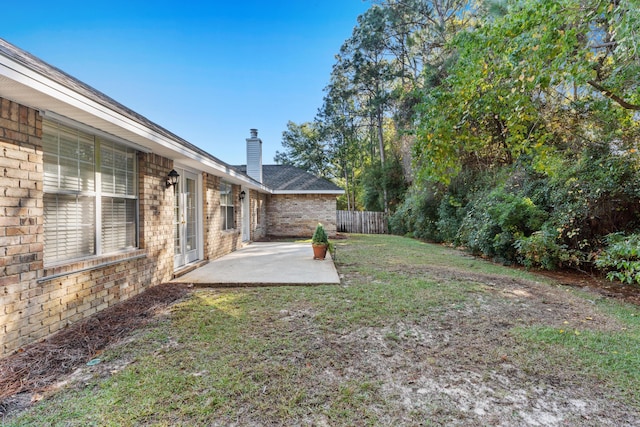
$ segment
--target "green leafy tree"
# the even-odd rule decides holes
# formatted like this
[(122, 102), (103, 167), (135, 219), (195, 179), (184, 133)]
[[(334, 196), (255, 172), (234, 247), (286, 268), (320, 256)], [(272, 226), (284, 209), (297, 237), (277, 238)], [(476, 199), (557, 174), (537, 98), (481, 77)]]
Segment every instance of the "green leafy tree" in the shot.
[(345, 197), (341, 207), (350, 210), (355, 210), (357, 206), (358, 182), (358, 172), (362, 167), (364, 160), (362, 154), (362, 143), (361, 128), (352, 98), (344, 94), (344, 82), (341, 75), (333, 75), (331, 84), (327, 87), (323, 105), (318, 113), (317, 118), (322, 127), (322, 134), (329, 147), (330, 158), (337, 177), (345, 190)]
[(448, 182), (467, 164), (475, 162), (485, 167), (511, 163), (522, 153), (536, 154), (541, 166), (552, 150), (579, 149), (586, 144), (614, 138), (627, 145), (638, 137), (638, 121), (634, 113), (638, 108), (638, 35), (629, 29), (630, 22), (637, 22), (638, 17), (628, 18), (627, 13), (637, 11), (637, 6), (629, 1), (523, 0), (503, 4), (505, 15), (483, 20), (475, 31), (460, 32), (451, 43), (457, 57), (440, 84), (426, 94), (420, 109), (420, 123), (414, 155), (420, 178)]
[(385, 200), (383, 194), (385, 187), (388, 191), (387, 193), (389, 209), (392, 214), (402, 201), (407, 188), (399, 158), (395, 156), (390, 156), (382, 166), (376, 163), (367, 168), (363, 182), (364, 191), (363, 192), (364, 206), (366, 210), (375, 211), (382, 211), (383, 204)]
[[(351, 87), (351, 93), (356, 95), (360, 114), (370, 120), (371, 140), (377, 140), (377, 154), (380, 164), (384, 164), (386, 156), (384, 136), (384, 119), (387, 114), (391, 100), (391, 83), (396, 75), (395, 63), (388, 57), (385, 47), (385, 42), (387, 26), (387, 14), (384, 8), (375, 5), (358, 18), (358, 25), (354, 28), (352, 36), (341, 46), (338, 62), (334, 68), (334, 73), (339, 73), (348, 77), (348, 82)], [(387, 211), (387, 188), (383, 192), (383, 209)]]
[(277, 151), (274, 160), (277, 164), (287, 164), (296, 166), (318, 176), (330, 179), (334, 176), (329, 163), (329, 158), (319, 125), (314, 122), (310, 122), (298, 124), (289, 121), (287, 124), (287, 130), (283, 132), (282, 139), (282, 146), (286, 149), (283, 152)]

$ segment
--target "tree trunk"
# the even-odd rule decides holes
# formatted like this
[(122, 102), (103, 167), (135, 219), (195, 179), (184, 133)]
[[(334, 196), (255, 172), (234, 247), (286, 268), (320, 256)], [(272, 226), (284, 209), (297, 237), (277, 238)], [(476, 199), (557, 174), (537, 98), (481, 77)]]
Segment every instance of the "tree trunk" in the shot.
[[(384, 139), (383, 130), (383, 120), (381, 106), (378, 104), (376, 113), (377, 125), (377, 130), (382, 170), (384, 171), (385, 161)], [(383, 205), (385, 215), (388, 215), (388, 198), (386, 185), (383, 180), (382, 184), (383, 190)]]
[(349, 182), (348, 171), (346, 165), (343, 165), (343, 166), (345, 181), (347, 205), (347, 210), (351, 212), (351, 202), (350, 195)]

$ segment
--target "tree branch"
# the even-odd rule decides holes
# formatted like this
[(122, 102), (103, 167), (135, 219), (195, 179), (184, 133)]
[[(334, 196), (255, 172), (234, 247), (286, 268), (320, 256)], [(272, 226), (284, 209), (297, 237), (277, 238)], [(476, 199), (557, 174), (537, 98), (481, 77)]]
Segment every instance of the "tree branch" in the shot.
[(589, 84), (599, 91), (604, 95), (619, 104), (622, 108), (633, 110), (640, 111), (640, 105), (637, 105), (629, 103), (622, 98), (614, 94), (614, 93), (592, 80), (589, 80), (587, 83)]

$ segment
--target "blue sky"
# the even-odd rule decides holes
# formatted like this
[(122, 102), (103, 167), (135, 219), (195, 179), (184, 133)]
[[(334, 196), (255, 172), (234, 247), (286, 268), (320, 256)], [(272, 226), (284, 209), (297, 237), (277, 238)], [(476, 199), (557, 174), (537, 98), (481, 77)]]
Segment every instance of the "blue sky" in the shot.
[(28, 2), (12, 1), (3, 2), (0, 37), (83, 81), (151, 120), (230, 164), (245, 164), (245, 141), (251, 128), (258, 128), (263, 142), (263, 162), (272, 163), (276, 150), (282, 151), (281, 136), (289, 120), (299, 123), (312, 120), (322, 103), (323, 89), (328, 83), (334, 58), (344, 40), (350, 36), (357, 19), (372, 3), (360, 0), (208, 1), (122, 1), (33, 1)]

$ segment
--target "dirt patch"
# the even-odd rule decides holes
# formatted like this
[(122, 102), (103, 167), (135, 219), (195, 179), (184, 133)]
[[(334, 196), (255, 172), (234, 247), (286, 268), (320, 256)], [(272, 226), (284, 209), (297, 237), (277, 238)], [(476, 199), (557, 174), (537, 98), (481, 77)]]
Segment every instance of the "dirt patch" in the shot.
[[(557, 323), (577, 317), (575, 312), (589, 307), (563, 303), (550, 312), (546, 311), (547, 304), (533, 298), (522, 301), (515, 300), (499, 303), (499, 298), (481, 299), (459, 310), (448, 307), (417, 324), (402, 322), (382, 328), (361, 328), (326, 341), (338, 350), (338, 357), (350, 360), (346, 369), (328, 369), (324, 374), (337, 384), (374, 378), (380, 382), (380, 391), (387, 402), (394, 402), (393, 409), (387, 408), (378, 414), (382, 425), (414, 425), (417, 419), (437, 420), (436, 425), (459, 426), (480, 425), (509, 426), (632, 426), (639, 425), (640, 412), (616, 399), (612, 399), (611, 391), (599, 382), (585, 385), (584, 379), (550, 366), (542, 359), (527, 363), (519, 359), (518, 348), (508, 330), (517, 324), (548, 323), (550, 314)], [(603, 329), (616, 328), (616, 324), (603, 324)]]
[(584, 273), (576, 273), (564, 271), (555, 272), (545, 271), (540, 271), (538, 274), (552, 279), (561, 285), (574, 287), (585, 288), (606, 297), (618, 299), (632, 304), (640, 305), (640, 287), (635, 286), (625, 285), (619, 282), (612, 282), (600, 277)]
[(431, 279), (441, 282), (452, 281), (478, 284), (478, 292), (470, 292), (467, 303), (435, 308), (433, 315), (415, 324), (399, 323), (381, 328), (362, 328), (336, 338), (335, 343), (350, 359), (349, 368), (343, 372), (334, 371), (329, 373), (338, 382), (351, 378), (380, 378), (382, 391), (389, 402), (399, 402), (399, 407), (392, 416), (387, 412), (380, 414), (386, 425), (411, 425), (419, 418), (437, 420), (436, 425), (555, 426), (573, 425), (588, 426), (640, 426), (640, 413), (600, 382), (585, 383), (585, 379), (573, 371), (565, 371), (550, 365), (542, 354), (538, 360), (522, 359), (519, 353), (524, 353), (510, 331), (515, 327), (538, 325), (572, 331), (620, 331), (624, 326), (597, 310), (594, 300), (605, 297), (614, 297), (634, 303), (638, 302), (638, 291), (615, 292), (616, 286), (596, 279), (562, 273), (557, 276), (564, 285), (577, 286), (593, 293), (593, 300), (578, 297), (565, 286), (436, 266), (397, 266), (397, 273)]
[[(137, 329), (149, 322), (161, 310), (183, 297), (190, 291), (186, 285), (164, 284), (147, 289), (142, 293), (124, 302), (109, 308), (42, 341), (26, 347), (3, 359), (0, 368), (0, 417), (4, 417), (11, 413), (18, 411), (41, 399), (46, 392), (59, 387), (66, 383), (79, 380), (87, 370), (85, 366), (89, 361), (98, 357), (102, 350), (109, 345), (120, 341)], [(120, 369), (116, 366), (104, 365), (93, 369)]]
[[(505, 319), (505, 326), (512, 327), (517, 320), (529, 323), (539, 320), (548, 326), (560, 326), (580, 328), (587, 327), (593, 330), (610, 331), (619, 329), (620, 325), (609, 317), (601, 315), (593, 303), (600, 298), (614, 298), (640, 305), (640, 288), (618, 285), (604, 280), (581, 274), (572, 274), (565, 272), (546, 272), (541, 276), (553, 279), (557, 284), (552, 284), (494, 274), (476, 273), (448, 267), (426, 266), (419, 268), (398, 268), (404, 275), (428, 277), (433, 280), (475, 283), (483, 290), (477, 294), (479, 299), (483, 298), (481, 294), (485, 292), (500, 295), (503, 299), (499, 298), (489, 304), (478, 304), (488, 311), (485, 315)], [(593, 294), (593, 300), (587, 301), (568, 292), (568, 287), (578, 287)]]

